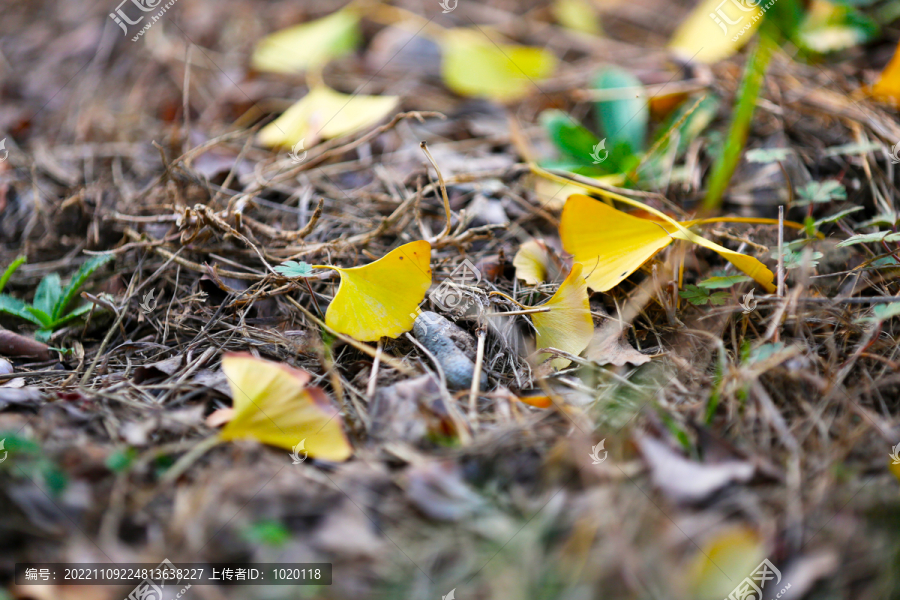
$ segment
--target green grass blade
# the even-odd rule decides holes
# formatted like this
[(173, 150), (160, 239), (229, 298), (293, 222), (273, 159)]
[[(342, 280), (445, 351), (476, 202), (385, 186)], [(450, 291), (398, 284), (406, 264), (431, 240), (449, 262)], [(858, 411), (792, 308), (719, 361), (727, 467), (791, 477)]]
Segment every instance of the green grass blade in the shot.
[(746, 142), (762, 83), (775, 46), (773, 39), (764, 33), (760, 37), (756, 47), (748, 59), (743, 78), (738, 94), (737, 103), (723, 151), (714, 164), (707, 194), (701, 206), (708, 211), (717, 210), (721, 206), (724, 193), (734, 173)]
[(65, 310), (72, 300), (77, 294), (80, 288), (95, 271), (108, 262), (114, 259), (114, 254), (104, 254), (91, 257), (88, 261), (85, 262), (72, 278), (53, 310), (51, 315), (54, 321), (63, 316)]
[(0, 278), (0, 293), (5, 287), (5, 286), (13, 274), (21, 264), (25, 263), (27, 259), (25, 256), (19, 256), (6, 270)]
[(21, 318), (39, 326), (43, 326), (43, 322), (28, 310), (32, 308), (22, 301), (6, 294), (0, 294), (0, 312)]

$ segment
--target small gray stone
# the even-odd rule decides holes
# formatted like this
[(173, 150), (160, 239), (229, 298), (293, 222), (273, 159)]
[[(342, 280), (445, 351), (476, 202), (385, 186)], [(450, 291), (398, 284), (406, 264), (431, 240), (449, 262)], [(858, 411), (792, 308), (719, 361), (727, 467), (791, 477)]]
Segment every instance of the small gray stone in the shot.
[[(427, 311), (420, 314), (414, 323), (413, 332), (416, 338), (435, 356), (444, 372), (448, 387), (455, 389), (467, 389), (471, 387), (474, 370), (474, 363), (454, 342), (449, 333), (452, 328), (456, 329), (455, 325), (444, 317), (433, 312)], [(485, 390), (488, 385), (487, 376), (482, 369), (480, 381), (480, 389)]]

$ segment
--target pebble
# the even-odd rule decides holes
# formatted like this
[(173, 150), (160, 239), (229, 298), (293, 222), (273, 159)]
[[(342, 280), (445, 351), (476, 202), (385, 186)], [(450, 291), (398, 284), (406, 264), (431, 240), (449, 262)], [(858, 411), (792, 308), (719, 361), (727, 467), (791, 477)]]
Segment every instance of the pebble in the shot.
[[(451, 328), (458, 329), (454, 324), (442, 316), (430, 311), (421, 313), (416, 319), (413, 329), (413, 333), (419, 342), (423, 344), (435, 357), (443, 369), (448, 387), (454, 389), (467, 389), (471, 387), (475, 364), (454, 342), (449, 335)], [(486, 390), (488, 385), (488, 378), (482, 369), (480, 381), (480, 390)]]

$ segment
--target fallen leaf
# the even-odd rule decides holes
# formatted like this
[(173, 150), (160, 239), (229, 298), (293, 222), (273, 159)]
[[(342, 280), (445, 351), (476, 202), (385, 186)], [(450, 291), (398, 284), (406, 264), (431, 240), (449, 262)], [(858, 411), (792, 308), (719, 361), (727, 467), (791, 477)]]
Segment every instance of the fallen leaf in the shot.
[(394, 109), (398, 101), (397, 96), (375, 96), (342, 94), (322, 84), (312, 88), (306, 96), (289, 108), (279, 117), (262, 129), (258, 135), (258, 143), (270, 147), (292, 147), (302, 141), (311, 145), (322, 139), (329, 139), (352, 133), (373, 125), (379, 122)]
[(643, 354), (634, 349), (628, 342), (622, 339), (622, 329), (618, 322), (610, 320), (595, 331), (593, 338), (587, 348), (585, 357), (602, 365), (611, 364), (617, 366), (623, 366), (627, 363), (637, 366), (649, 362), (651, 357)]
[(447, 31), (440, 41), (443, 53), (442, 68), (443, 79), (448, 88), (460, 95), (483, 98), (504, 102), (513, 101), (539, 91), (535, 82), (550, 76), (556, 68), (558, 61), (552, 53), (542, 48), (495, 43), (480, 31), (458, 28)]
[(413, 505), (430, 518), (443, 521), (458, 521), (472, 516), (487, 506), (485, 500), (463, 480), (460, 468), (453, 461), (432, 461), (410, 468), (406, 474), (405, 494)]
[(40, 388), (36, 386), (29, 386), (25, 387), (0, 387), (0, 411), (11, 405), (24, 406), (33, 406), (41, 403), (46, 397)]
[(445, 429), (449, 431), (447, 411), (442, 397), (440, 383), (434, 375), (428, 374), (416, 378), (397, 382), (390, 386), (377, 390), (370, 409), (371, 426), (369, 434), (374, 440), (415, 444), (422, 442), (430, 432), (445, 433)]
[[(536, 344), (538, 348), (555, 348), (576, 355), (580, 354), (588, 345), (593, 335), (593, 321), (590, 310), (587, 284), (582, 276), (582, 266), (575, 264), (566, 278), (549, 301), (539, 307), (550, 308), (550, 312), (536, 313), (530, 315), (537, 331)], [(568, 366), (571, 360), (563, 358), (556, 358), (551, 361), (551, 365), (558, 369)], [(549, 355), (543, 354), (538, 357), (539, 362), (543, 360)]]
[(545, 393), (536, 393), (534, 394), (525, 394), (515, 395), (515, 398), (519, 401), (534, 407), (543, 409), (551, 407), (553, 404), (553, 399)]
[(341, 285), (326, 313), (326, 324), (333, 329), (361, 341), (376, 341), (384, 336), (394, 338), (412, 329), (415, 319), (415, 309), (423, 299), (432, 281), (430, 262), (431, 245), (425, 241), (415, 241), (399, 247), (377, 261), (361, 267), (347, 268), (315, 266), (337, 270), (341, 278)]
[(251, 59), (251, 66), (258, 71), (282, 73), (302, 72), (312, 68), (321, 66), (333, 59), (353, 51), (358, 45), (361, 39), (358, 14), (351, 10), (340, 10), (326, 17), (280, 30), (263, 38), (257, 45)]
[[(718, 600), (729, 595), (736, 587), (737, 583), (750, 576), (765, 557), (765, 551), (762, 539), (756, 531), (745, 526), (728, 526), (712, 535), (701, 547), (686, 570), (686, 574), (690, 597), (699, 600)], [(775, 581), (769, 581), (764, 598), (774, 598), (774, 593), (778, 590), (768, 590)]]
[(775, 290), (773, 283), (774, 275), (768, 268), (755, 258), (729, 250), (685, 229), (701, 221), (690, 221), (681, 223), (640, 218), (615, 209), (604, 203), (579, 193), (569, 197), (563, 210), (560, 222), (560, 235), (564, 249), (574, 256), (574, 261), (584, 266), (588, 286), (597, 291), (606, 291), (614, 287), (676, 239), (684, 239), (713, 250), (763, 286), (770, 292)]
[(734, 482), (748, 482), (757, 470), (751, 462), (740, 460), (729, 460), (713, 464), (701, 463), (686, 458), (677, 453), (664, 443), (647, 436), (642, 436), (637, 439), (637, 444), (645, 461), (650, 469), (652, 482), (668, 497), (676, 502), (701, 502), (717, 491)]
[(218, 435), (223, 440), (254, 439), (265, 444), (291, 450), (303, 440), (309, 456), (331, 461), (345, 461), (353, 452), (344, 433), (342, 421), (323, 390), (316, 387), (306, 387), (312, 377), (307, 373), (283, 364), (256, 358), (244, 353), (229, 353), (222, 359), (222, 369), (228, 378), (233, 400), (234, 416)]
[(600, 21), (595, 8), (588, 0), (555, 0), (551, 7), (552, 14), (558, 23), (568, 29), (593, 35), (597, 35), (601, 33)]
[(869, 92), (872, 97), (881, 102), (895, 106), (900, 106), (900, 43), (893, 57), (881, 74), (878, 81), (870, 88)]
[(535, 239), (526, 242), (521, 245), (513, 260), (513, 264), (516, 270), (516, 277), (531, 285), (537, 285), (546, 281), (551, 281), (560, 275), (558, 260), (554, 260), (554, 253), (543, 240)]
[(229, 422), (234, 418), (235, 412), (234, 408), (229, 407), (225, 407), (216, 410), (208, 415), (205, 422), (208, 427), (215, 428), (219, 427)]
[(720, 0), (702, 0), (676, 30), (669, 44), (669, 49), (693, 61), (705, 63), (713, 63), (729, 57), (735, 53), (749, 41), (762, 20), (762, 9), (758, 6), (750, 6), (745, 3), (727, 2)]

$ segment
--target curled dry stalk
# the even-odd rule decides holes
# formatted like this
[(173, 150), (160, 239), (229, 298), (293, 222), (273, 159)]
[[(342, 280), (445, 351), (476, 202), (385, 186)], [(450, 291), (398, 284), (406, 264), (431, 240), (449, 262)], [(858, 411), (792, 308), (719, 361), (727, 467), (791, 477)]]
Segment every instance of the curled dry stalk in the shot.
[(446, 185), (441, 172), (435, 160), (428, 149), (426, 141), (421, 141), (420, 147), (436, 171), (442, 196), (446, 219), (445, 226), (442, 232), (428, 241), (433, 244), (445, 238), (451, 232), (451, 219), (452, 215), (448, 195), (446, 189)]

